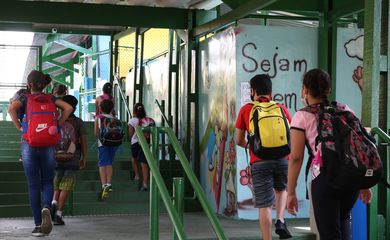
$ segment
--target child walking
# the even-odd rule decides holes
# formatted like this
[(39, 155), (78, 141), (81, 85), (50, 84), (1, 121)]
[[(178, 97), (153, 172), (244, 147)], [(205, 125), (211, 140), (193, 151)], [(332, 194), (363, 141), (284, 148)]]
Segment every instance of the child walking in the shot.
[[(117, 119), (111, 114), (114, 107), (113, 101), (109, 100), (103, 100), (100, 104), (99, 108), (102, 114), (98, 116), (95, 120), (94, 131), (95, 135), (98, 139), (98, 159), (99, 173), (102, 186), (101, 200), (105, 200), (108, 196), (108, 193), (112, 191), (112, 185), (111, 187), (113, 170), (112, 166), (118, 146), (122, 143), (123, 133), (121, 126), (121, 122)], [(110, 130), (112, 133), (105, 132), (107, 128), (105, 127), (109, 124), (111, 124)]]
[(65, 125), (61, 126), (62, 139), (56, 149), (56, 157), (57, 165), (55, 170), (54, 187), (54, 194), (52, 203), (53, 215), (53, 221), (54, 225), (64, 225), (62, 214), (70, 191), (73, 191), (76, 180), (76, 174), (79, 169), (83, 169), (85, 167), (87, 158), (86, 129), (83, 121), (74, 115), (78, 101), (74, 96), (68, 95), (62, 97), (63, 101), (69, 104), (73, 107), (73, 111), (69, 118), (65, 121), (71, 125)]
[(148, 127), (155, 126), (155, 121), (151, 118), (146, 116), (146, 112), (143, 103), (135, 103), (133, 111), (133, 115), (134, 117), (130, 119), (128, 124), (129, 126), (129, 135), (131, 138), (132, 165), (135, 175), (134, 180), (140, 180), (139, 176), (138, 163), (140, 163), (142, 172), (143, 179), (140, 191), (148, 191), (149, 175), (149, 167), (142, 149), (139, 143), (138, 137), (135, 133), (135, 127), (140, 126), (144, 127)]
[[(29, 199), (34, 219), (35, 227), (31, 234), (36, 237), (47, 235), (52, 231), (52, 222), (50, 210), (51, 203), (54, 191), (53, 184), (55, 161), (55, 147), (57, 136), (56, 126), (52, 124), (49, 128), (49, 123), (38, 123), (48, 114), (35, 114), (40, 109), (52, 112), (50, 115), (55, 116), (53, 123), (57, 122), (57, 116), (56, 107), (62, 109), (61, 116), (58, 120), (59, 125), (63, 124), (73, 110), (71, 106), (65, 102), (51, 95), (43, 94), (43, 90), (51, 81), (50, 75), (46, 75), (39, 71), (34, 70), (28, 75), (27, 82), (32, 94), (22, 94), (9, 106), (9, 113), (16, 128), (21, 131), (26, 132), (23, 136), (22, 147), (22, 154), (24, 171), (27, 177), (29, 192)], [(17, 114), (17, 110), (25, 107), (28, 114), (27, 120), (31, 120), (31, 124), (26, 127), (29, 129), (23, 129), (21, 123), (18, 119)], [(45, 141), (35, 141), (42, 136), (46, 136)], [(43, 197), (43, 202), (41, 202), (41, 193)], [(50, 134), (50, 138), (46, 137)]]

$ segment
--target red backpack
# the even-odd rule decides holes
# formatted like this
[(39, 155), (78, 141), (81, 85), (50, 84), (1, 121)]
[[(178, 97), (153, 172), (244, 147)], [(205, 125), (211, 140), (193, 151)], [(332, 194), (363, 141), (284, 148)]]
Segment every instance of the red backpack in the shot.
[(40, 94), (36, 95), (26, 94), (27, 99), (26, 114), (27, 129), (24, 129), (23, 137), (31, 147), (47, 147), (56, 145), (60, 141), (61, 135), (59, 131), (55, 131), (53, 135), (49, 134), (49, 129), (52, 127), (58, 128), (58, 113), (57, 108), (52, 99), (52, 94)]
[[(153, 119), (149, 117), (145, 117), (145, 118), (140, 119), (139, 125), (143, 127), (155, 127), (155, 121)], [(151, 136), (150, 138), (150, 133), (146, 131), (144, 131), (143, 134), (148, 144), (149, 142), (150, 144)]]

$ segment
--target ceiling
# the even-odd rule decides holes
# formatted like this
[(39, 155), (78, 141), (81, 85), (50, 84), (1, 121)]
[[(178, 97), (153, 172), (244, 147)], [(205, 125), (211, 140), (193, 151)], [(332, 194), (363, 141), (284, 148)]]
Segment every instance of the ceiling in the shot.
[[(139, 6), (158, 7), (167, 8), (173, 8), (196, 9), (201, 9), (208, 10), (222, 4), (222, 0), (48, 0), (45, 2), (73, 2), (77, 3), (96, 4), (109, 4), (116, 5)], [(41, 0), (28, 0), (31, 1), (43, 1)]]

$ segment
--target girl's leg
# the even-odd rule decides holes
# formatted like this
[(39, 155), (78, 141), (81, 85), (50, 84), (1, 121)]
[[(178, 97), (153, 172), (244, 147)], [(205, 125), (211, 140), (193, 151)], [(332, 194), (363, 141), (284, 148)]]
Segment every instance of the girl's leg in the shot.
[(139, 180), (139, 173), (137, 159), (133, 157), (132, 160), (132, 166), (134, 173), (134, 180)]
[(143, 177), (143, 181), (142, 186), (147, 188), (148, 187), (149, 179), (149, 168), (147, 164), (143, 162), (141, 162), (141, 166)]
[(43, 207), (48, 208), (50, 208), (54, 193), (54, 180), (55, 158), (55, 152), (54, 147), (48, 147), (46, 148), (40, 148), (39, 150), (40, 154), (40, 167), (42, 183), (43, 201)]
[(320, 237), (321, 240), (341, 240), (342, 238), (341, 232), (340, 215), (340, 196), (338, 191), (331, 187), (328, 183), (326, 178), (323, 173), (322, 173), (312, 181), (311, 187), (313, 208), (316, 222)]
[(358, 197), (359, 191), (343, 191), (345, 192), (341, 193), (342, 197), (341, 201), (340, 212), (341, 232), (343, 240), (350, 240), (352, 239), (351, 218), (351, 210), (353, 207)]
[(28, 183), (29, 197), (30, 204), (31, 206), (35, 224), (36, 226), (40, 226), (42, 221), (41, 216), (41, 205), (40, 190), (41, 188), (40, 173), (38, 160), (35, 158), (34, 149), (29, 146), (24, 140), (22, 143), (22, 158), (24, 159), (23, 164), (25, 174), (27, 178)]

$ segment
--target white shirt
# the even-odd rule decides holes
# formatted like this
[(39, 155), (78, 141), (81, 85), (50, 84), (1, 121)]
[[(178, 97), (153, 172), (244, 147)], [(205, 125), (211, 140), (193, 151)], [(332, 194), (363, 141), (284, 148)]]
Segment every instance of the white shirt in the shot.
[[(133, 127), (134, 129), (138, 126), (140, 125), (140, 119), (136, 117), (134, 117), (130, 119), (128, 125)], [(142, 126), (145, 127), (150, 126), (150, 124), (155, 123), (155, 122), (152, 118), (146, 117), (142, 119)], [(139, 142), (139, 140), (135, 132), (134, 133), (131, 139), (131, 144), (135, 144), (135, 143)]]

